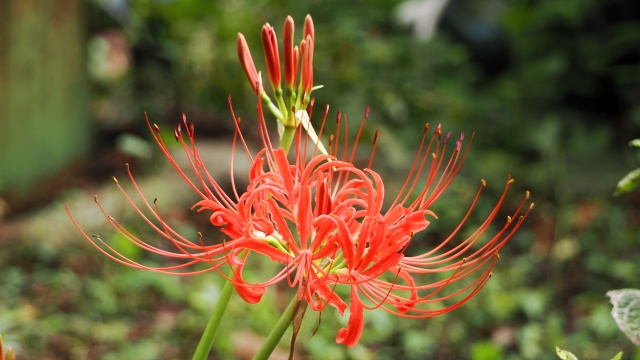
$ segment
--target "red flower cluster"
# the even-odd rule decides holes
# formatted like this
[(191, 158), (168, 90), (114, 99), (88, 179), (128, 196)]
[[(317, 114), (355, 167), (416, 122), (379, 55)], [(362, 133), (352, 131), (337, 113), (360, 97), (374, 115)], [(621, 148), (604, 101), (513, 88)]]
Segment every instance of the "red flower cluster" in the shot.
[[(84, 236), (107, 256), (125, 265), (166, 273), (195, 274), (213, 270), (220, 271), (225, 264), (233, 270), (232, 282), (240, 296), (249, 303), (258, 302), (268, 286), (284, 281), (298, 289), (298, 297), (307, 301), (313, 310), (321, 311), (329, 304), (342, 314), (349, 307), (350, 316), (347, 327), (338, 331), (337, 342), (352, 346), (358, 342), (363, 328), (363, 309), (381, 308), (399, 316), (421, 318), (432, 317), (455, 309), (476, 294), (488, 280), (501, 248), (513, 235), (533, 206), (525, 207), (528, 194), (499, 231), (480, 244), (486, 232), (498, 213), (512, 180), (508, 179), (502, 196), (480, 227), (468, 237), (460, 239), (460, 229), (472, 210), (484, 186), (484, 180), (462, 223), (444, 241), (417, 255), (410, 255), (413, 236), (427, 227), (436, 216), (430, 208), (452, 182), (464, 161), (463, 136), (456, 140), (452, 150), (447, 155), (449, 134), (443, 135), (440, 125), (430, 135), (426, 127), (412, 168), (400, 192), (390, 206), (384, 207), (384, 184), (379, 174), (370, 168), (360, 169), (352, 163), (359, 134), (352, 149), (344, 148), (339, 152), (340, 135), (336, 133), (327, 155), (317, 153), (316, 149), (307, 153), (308, 137), (297, 131), (295, 156), (290, 160), (282, 148), (273, 148), (267, 132), (262, 107), (258, 106), (263, 148), (254, 157), (249, 153), (239, 130), (239, 120), (234, 117), (237, 129), (234, 144), (238, 138), (252, 161), (247, 190), (240, 194), (235, 188), (232, 196), (227, 195), (205, 168), (195, 145), (193, 125), (184, 120), (175, 130), (176, 139), (182, 144), (198, 181), (194, 183), (176, 163), (159, 134), (157, 125), (149, 126), (156, 141), (170, 162), (202, 199), (193, 208), (211, 213), (210, 221), (229, 238), (224, 243), (208, 244), (202, 237), (193, 242), (181, 236), (163, 221), (159, 211), (148, 202), (144, 205), (153, 215), (147, 216), (118, 185), (127, 199), (143, 218), (176, 249), (168, 251), (137, 238), (103, 211), (107, 219), (122, 235), (141, 248), (154, 253), (183, 261), (179, 266), (149, 267), (126, 258), (98, 237)], [(264, 255), (282, 266), (277, 273), (257, 284), (242, 279), (247, 256)], [(348, 306), (338, 285), (349, 287), (350, 293)], [(415, 280), (419, 275), (427, 275), (434, 279), (425, 284)], [(189, 270), (197, 263), (208, 263), (209, 269)], [(135, 190), (140, 191), (129, 171)], [(449, 301), (451, 305), (433, 308)], [(453, 285), (465, 281), (461, 288)]]

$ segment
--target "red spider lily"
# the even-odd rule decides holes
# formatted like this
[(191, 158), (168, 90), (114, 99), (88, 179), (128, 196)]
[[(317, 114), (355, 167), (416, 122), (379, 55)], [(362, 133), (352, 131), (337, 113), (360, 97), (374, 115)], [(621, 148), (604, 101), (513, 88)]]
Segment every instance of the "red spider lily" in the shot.
[[(501, 198), (477, 230), (465, 238), (460, 235), (461, 228), (470, 215), (485, 185), (483, 181), (468, 211), (457, 228), (440, 243), (419, 254), (413, 248), (424, 249), (427, 244), (415, 244), (414, 235), (427, 227), (436, 216), (430, 208), (449, 186), (462, 166), (469, 146), (463, 150), (463, 136), (449, 149), (449, 134), (443, 136), (440, 125), (430, 134), (426, 125), (415, 160), (402, 189), (390, 206), (384, 206), (384, 184), (379, 174), (371, 169), (372, 156), (366, 169), (354, 165), (355, 151), (367, 114), (350, 150), (345, 126), (344, 145), (340, 146), (340, 128), (331, 141), (329, 154), (319, 154), (298, 127), (294, 157), (288, 158), (283, 148), (273, 148), (267, 132), (262, 107), (258, 104), (258, 115), (263, 148), (253, 157), (240, 134), (239, 121), (232, 112), (236, 126), (234, 145), (239, 141), (252, 162), (247, 190), (241, 194), (234, 187), (232, 195), (227, 195), (205, 168), (195, 145), (194, 128), (184, 120), (175, 130), (176, 139), (182, 144), (197, 181), (192, 181), (173, 159), (161, 137), (158, 126), (149, 125), (152, 134), (165, 155), (189, 185), (203, 199), (192, 206), (200, 211), (211, 211), (210, 222), (229, 238), (222, 243), (209, 244), (200, 236), (195, 242), (184, 238), (164, 222), (157, 207), (145, 201), (130, 171), (129, 176), (134, 188), (142, 197), (146, 210), (138, 208), (116, 180), (125, 197), (142, 217), (174, 250), (155, 246), (136, 237), (103, 211), (109, 222), (128, 240), (147, 251), (181, 261), (178, 265), (150, 267), (126, 258), (98, 237), (85, 236), (95, 247), (114, 260), (132, 267), (182, 275), (196, 274), (229, 266), (234, 271), (231, 280), (241, 297), (249, 303), (258, 302), (269, 286), (284, 281), (297, 289), (297, 297), (306, 301), (313, 310), (321, 311), (331, 304), (342, 316), (348, 307), (350, 315), (347, 327), (339, 330), (336, 341), (353, 347), (361, 337), (364, 321), (364, 309), (380, 308), (402, 317), (425, 318), (443, 314), (460, 306), (476, 294), (488, 280), (501, 248), (511, 238), (533, 206), (525, 207), (529, 193), (496, 234), (484, 236), (496, 217), (513, 180), (508, 180)], [(282, 266), (275, 273), (256, 283), (244, 280), (243, 272), (248, 256), (263, 255)], [(204, 263), (209, 267), (193, 269), (194, 265)], [(350, 296), (343, 293), (343, 287), (349, 289)], [(323, 124), (328, 117), (326, 108)]]

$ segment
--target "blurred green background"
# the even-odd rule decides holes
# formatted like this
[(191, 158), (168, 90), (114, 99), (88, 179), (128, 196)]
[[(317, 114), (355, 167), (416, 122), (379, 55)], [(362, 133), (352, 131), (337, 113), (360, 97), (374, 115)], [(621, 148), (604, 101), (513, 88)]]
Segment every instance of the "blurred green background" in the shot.
[[(464, 168), (436, 209), (440, 218), (434, 228), (444, 234), (457, 224), (482, 177), (490, 183), (484, 199), (496, 200), (509, 173), (517, 180), (505, 208), (505, 215), (528, 189), (537, 208), (504, 250), (488, 286), (459, 310), (428, 320), (399, 319), (380, 311), (365, 312), (365, 330), (359, 345), (352, 349), (335, 344), (335, 332), (346, 322), (331, 309), (324, 311), (318, 333), (311, 339), (318, 315), (308, 312), (298, 340), (297, 357), (315, 359), (554, 359), (556, 344), (583, 359), (609, 359), (622, 350), (624, 359), (640, 359), (640, 351), (616, 328), (605, 293), (612, 289), (640, 287), (640, 191), (613, 196), (617, 181), (640, 163), (640, 155), (626, 144), (640, 135), (640, 4), (633, 0), (493, 0), (407, 1), (373, 0), (258, 1), (152, 0), (60, 0), (43, 7), (38, 1), (6, 0), (0, 3), (0, 256), (0, 331), (22, 359), (189, 359), (216, 301), (221, 282), (215, 274), (181, 278), (125, 268), (96, 252), (71, 225), (62, 205), (67, 203), (89, 233), (96, 232), (136, 260), (145, 255), (127, 245), (95, 210), (93, 194), (98, 193), (111, 213), (142, 237), (155, 235), (130, 211), (110, 181), (111, 174), (123, 177), (124, 163), (130, 162), (150, 198), (159, 197), (165, 213), (186, 234), (209, 231), (206, 218), (196, 216), (188, 209), (195, 198), (172, 183), (164, 160), (148, 137), (143, 112), (168, 131), (184, 112), (196, 126), (199, 142), (211, 145), (212, 167), (228, 155), (232, 129), (226, 98), (231, 93), (236, 111), (244, 119), (248, 139), (257, 139), (247, 124), (255, 118), (255, 97), (237, 60), (235, 40), (239, 31), (246, 36), (259, 69), (265, 69), (260, 43), (260, 26), (269, 21), (279, 33), (286, 15), (292, 15), (299, 26), (308, 12), (316, 24), (315, 82), (326, 87), (315, 92), (317, 115), (329, 103), (332, 117), (341, 110), (355, 127), (367, 106), (372, 108), (364, 140), (381, 130), (374, 169), (382, 173), (390, 190), (401, 185), (394, 174), (408, 172), (424, 123), (443, 123), (444, 130), (477, 134)], [(270, 290), (261, 303), (249, 306), (235, 295), (211, 359), (249, 358), (288, 302), (292, 291), (280, 286)], [(478, 224), (491, 201), (485, 202), (468, 225)], [(287, 355), (287, 334), (281, 346)]]

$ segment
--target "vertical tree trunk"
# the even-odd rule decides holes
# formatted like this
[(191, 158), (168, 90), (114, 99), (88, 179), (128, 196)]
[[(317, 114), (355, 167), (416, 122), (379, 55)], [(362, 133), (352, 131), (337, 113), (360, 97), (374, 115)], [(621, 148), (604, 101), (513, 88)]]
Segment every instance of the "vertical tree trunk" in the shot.
[(18, 203), (45, 195), (52, 190), (52, 180), (71, 164), (83, 156), (88, 148), (91, 128), (88, 113), (88, 89), (85, 73), (84, 0), (0, 0), (0, 197)]

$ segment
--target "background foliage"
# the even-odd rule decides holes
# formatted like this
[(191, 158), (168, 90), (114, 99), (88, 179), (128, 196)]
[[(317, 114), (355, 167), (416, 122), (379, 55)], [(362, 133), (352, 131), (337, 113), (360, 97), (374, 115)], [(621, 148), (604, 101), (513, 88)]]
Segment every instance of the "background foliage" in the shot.
[[(366, 330), (359, 345), (352, 349), (336, 345), (333, 336), (344, 321), (331, 310), (324, 312), (318, 333), (309, 341), (318, 319), (308, 313), (299, 338), (299, 356), (308, 358), (379, 359), (553, 359), (556, 345), (584, 359), (607, 359), (624, 350), (623, 359), (640, 359), (640, 353), (615, 326), (605, 294), (608, 290), (638, 286), (640, 255), (640, 197), (636, 191), (613, 198), (616, 182), (637, 164), (639, 155), (626, 145), (640, 133), (640, 6), (631, 0), (451, 1), (443, 15), (437, 33), (429, 39), (420, 38), (398, 19), (399, 2), (388, 0), (256, 1), (142, 0), (120, 1), (94, 0), (88, 8), (88, 68), (94, 86), (92, 108), (98, 130), (95, 141), (97, 151), (89, 182), (96, 178), (107, 181), (115, 167), (128, 160), (153, 177), (157, 160), (144, 160), (152, 152), (141, 115), (145, 110), (156, 123), (175, 123), (183, 111), (196, 124), (200, 138), (224, 139), (231, 126), (226, 105), (227, 94), (232, 94), (236, 111), (249, 120), (254, 116), (255, 98), (236, 59), (235, 40), (238, 32), (244, 32), (258, 64), (262, 61), (258, 29), (267, 20), (279, 30), (288, 13), (301, 24), (305, 13), (313, 14), (317, 35), (315, 80), (326, 87), (315, 92), (318, 109), (331, 103), (332, 114), (340, 110), (356, 123), (368, 105), (372, 107), (369, 138), (377, 128), (382, 130), (375, 168), (386, 175), (407, 171), (424, 122), (442, 123), (446, 130), (477, 133), (463, 173), (436, 209), (441, 219), (434, 231), (446, 231), (455, 225), (481, 177), (490, 183), (485, 199), (495, 199), (509, 173), (518, 180), (513, 202), (520, 198), (519, 191), (531, 190), (536, 206), (534, 214), (506, 248), (488, 286), (470, 302), (454, 312), (424, 321), (394, 318), (381, 311), (366, 312)], [(216, 276), (178, 278), (125, 268), (104, 258), (71, 232), (62, 243), (49, 241), (57, 225), (36, 223), (29, 238), (5, 235), (0, 243), (0, 330), (22, 358), (62, 359), (101, 358), (173, 359), (190, 357), (217, 297), (220, 281)], [(234, 299), (212, 358), (243, 358), (267, 332), (291, 297), (287, 289), (279, 288), (254, 307)], [(187, 232), (201, 230), (207, 223), (189, 213), (187, 205), (171, 214)], [(135, 259), (143, 257), (114, 234), (102, 233)], [(86, 193), (81, 189), (66, 190), (61, 199), (81, 195), (91, 200), (95, 185)], [(130, 219), (133, 229), (143, 237), (148, 229)], [(8, 221), (24, 222), (32, 213)], [(57, 201), (52, 208), (62, 211)]]

